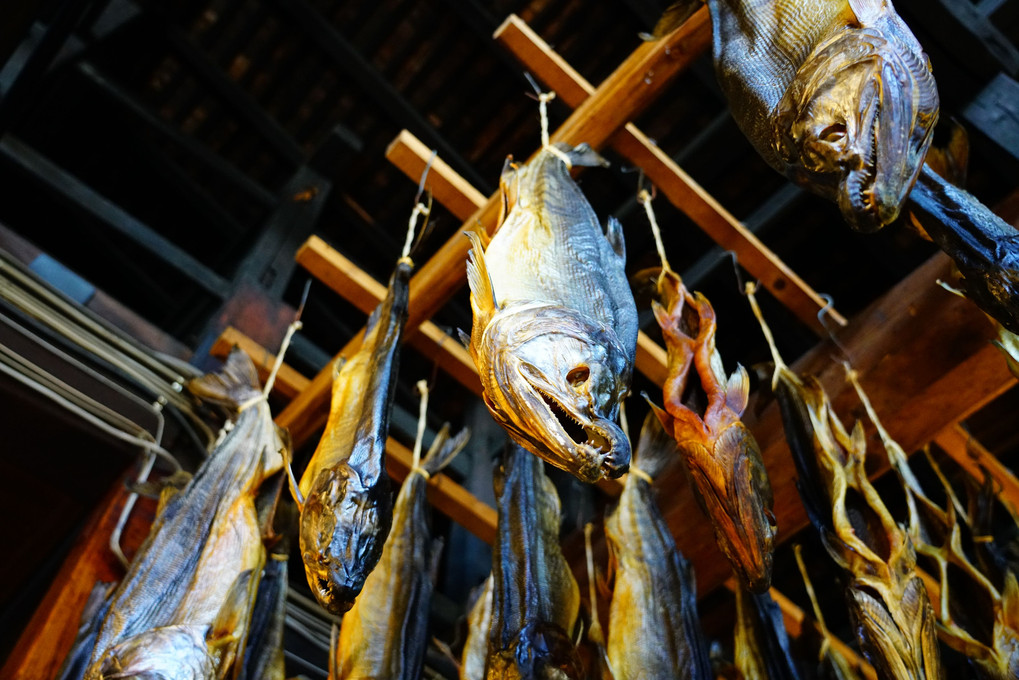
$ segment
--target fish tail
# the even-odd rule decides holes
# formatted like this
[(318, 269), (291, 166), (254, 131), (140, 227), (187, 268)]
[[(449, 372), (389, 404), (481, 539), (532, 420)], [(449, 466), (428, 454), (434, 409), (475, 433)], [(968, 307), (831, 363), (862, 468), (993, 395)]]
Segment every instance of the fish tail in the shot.
[(189, 391), (203, 401), (230, 408), (235, 408), (260, 393), (260, 385), (254, 364), (244, 351), (235, 346), (231, 351), (221, 370), (215, 373), (209, 373), (189, 381), (187, 386)]
[(420, 466), (430, 475), (434, 475), (446, 467), (465, 447), (470, 437), (470, 428), (464, 428), (454, 436), (449, 436), (450, 426), (447, 422), (443, 426), (423, 460)]
[(657, 416), (653, 411), (647, 415), (642, 426), (639, 442), (633, 458), (633, 465), (646, 473), (654, 479), (667, 467), (669, 463), (678, 457), (678, 450), (675, 440), (668, 434)]

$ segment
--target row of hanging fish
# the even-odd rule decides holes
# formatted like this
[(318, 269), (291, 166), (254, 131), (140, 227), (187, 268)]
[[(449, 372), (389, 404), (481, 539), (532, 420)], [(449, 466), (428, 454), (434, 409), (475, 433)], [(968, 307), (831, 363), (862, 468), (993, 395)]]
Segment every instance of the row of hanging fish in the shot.
[[(273, 583), (278, 583), (281, 558), (274, 554), (268, 569), (264, 539), (272, 538), (271, 511), (261, 523), (255, 502), (264, 481), (281, 470), (288, 442), (276, 428), (250, 359), (234, 349), (221, 373), (207, 375), (189, 382), (189, 391), (205, 403), (224, 407), (232, 414), (224, 435), (192, 478), (179, 491), (169, 486), (163, 493), (153, 526), (122, 580), (90, 612), (59, 677), (92, 680), (135, 677), (155, 677), (175, 679), (237, 677), (283, 678), (278, 642), (283, 621), (278, 598), (272, 594)], [(245, 650), (248, 639), (268, 641), (246, 660)]]

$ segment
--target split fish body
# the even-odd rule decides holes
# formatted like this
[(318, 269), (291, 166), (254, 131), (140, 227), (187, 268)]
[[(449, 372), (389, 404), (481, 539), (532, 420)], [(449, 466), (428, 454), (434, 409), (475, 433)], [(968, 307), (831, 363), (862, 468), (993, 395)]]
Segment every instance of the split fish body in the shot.
[[(658, 299), (652, 304), (668, 351), (668, 377), (663, 388), (664, 410), (654, 408), (665, 429), (676, 441), (695, 496), (711, 521), (717, 543), (745, 589), (761, 593), (770, 586), (776, 527), (771, 486), (756, 440), (741, 419), (749, 394), (749, 377), (741, 365), (728, 377), (715, 346), (716, 316), (709, 301), (699, 293), (691, 294), (673, 272), (666, 270), (658, 280)], [(690, 379), (697, 379), (706, 399), (704, 409), (686, 404)]]
[(98, 629), (86, 680), (130, 676), (143, 671), (174, 679), (215, 677), (243, 653), (244, 640), (265, 555), (253, 497), (262, 481), (282, 468), (284, 444), (258, 387), (257, 376), (248, 357), (235, 348), (222, 374), (201, 377), (189, 387), (202, 398), (242, 407), (231, 430), (210, 455), (187, 485), (163, 505), (147, 538), (118, 587), (111, 594), (105, 606), (107, 610)]
[[(713, 46), (716, 74), (738, 125), (763, 158), (775, 169), (814, 192), (837, 202), (846, 221), (857, 230), (874, 231), (896, 219), (915, 181), (930, 143), (940, 107), (937, 89), (926, 54), (888, 0), (707, 0), (713, 23)], [(686, 0), (683, 4), (696, 7), (697, 0)]]
[[(609, 616), (607, 654), (613, 674), (619, 678), (710, 680), (713, 676), (707, 649), (697, 614), (696, 591), (692, 567), (677, 549), (672, 535), (659, 510), (650, 483), (631, 473), (626, 480), (617, 506), (605, 521), (605, 532), (615, 568), (614, 587)], [(652, 414), (644, 424), (633, 464), (653, 478), (678, 454), (675, 443)]]
[(385, 471), (385, 446), (395, 387), (400, 343), (409, 301), (408, 287), (412, 264), (406, 259), (399, 261), (390, 280), (387, 295), (370, 317), (361, 348), (334, 373), (330, 411), (324, 433), (300, 481), (299, 488), (304, 500), (300, 520), (300, 547), (309, 585), (319, 603), (331, 613), (340, 614), (350, 609), (363, 586), (366, 578), (378, 562), (392, 523), (392, 501), (389, 478)]
[(336, 680), (417, 680), (421, 677), (428, 637), (428, 619), (434, 578), (441, 547), (432, 537), (429, 525), (425, 475), (434, 475), (446, 466), (465, 445), (468, 434), (466, 430), (450, 440), (447, 427), (439, 435), (419, 469), (415, 468), (404, 481), (394, 506), (392, 528), (377, 566), (366, 579), (363, 590), (351, 609), (343, 616), (333, 672), (329, 675)]
[(624, 271), (625, 251), (620, 223), (611, 217), (604, 232), (561, 157), (569, 158), (573, 165), (597, 165), (604, 161), (585, 145), (574, 148), (558, 143), (558, 155), (545, 148), (525, 166), (508, 165), (501, 179), (503, 207), (499, 228), (487, 246), (479, 233), (468, 233), (473, 246), (467, 268), (474, 318), (469, 347), (484, 388), (484, 399), (493, 416), (521, 446), (588, 483), (625, 473), (630, 458), (629, 444), (616, 422), (619, 402), (628, 393), (638, 332), (636, 308)]
[(513, 445), (504, 457), (502, 469), (497, 472), (496, 485), (499, 520), (493, 554), (493, 600), (484, 677), (488, 680), (580, 680), (583, 672), (571, 636), (579, 608), (579, 589), (559, 546), (560, 506), (555, 488), (544, 474), (542, 461)]

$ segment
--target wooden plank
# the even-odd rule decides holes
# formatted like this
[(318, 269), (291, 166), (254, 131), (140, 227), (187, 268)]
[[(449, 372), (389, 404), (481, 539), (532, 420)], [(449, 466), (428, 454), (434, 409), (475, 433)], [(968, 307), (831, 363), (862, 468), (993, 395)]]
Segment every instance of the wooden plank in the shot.
[[(473, 213), (484, 205), (487, 199), (481, 192), (476, 189), (452, 168), (440, 157), (436, 156), (426, 180), (426, 187), (432, 192), (433, 198), (448, 209), (454, 216), (463, 221), (468, 219)], [(409, 176), (419, 178), (432, 153), (428, 147), (407, 130), (402, 130), (387, 148), (385, 156), (387, 160)]]
[[(399, 168), (412, 180), (421, 175), (428, 160), (430, 152), (407, 132), (403, 130), (390, 146), (393, 155), (399, 159)], [(652, 340), (642, 331), (638, 335), (637, 353), (634, 366), (656, 384), (662, 386), (667, 375), (666, 351)], [(448, 177), (448, 185), (470, 193), (457, 197), (449, 193), (435, 193), (434, 197), (442, 202), (447, 208), (470, 199), (469, 195), (480, 195), (470, 185), (455, 177)], [(611, 482), (605, 486), (605, 490), (616, 496), (621, 490), (617, 485)], [(446, 171), (436, 168), (434, 163), (431, 172), (437, 175)], [(446, 204), (444, 200), (450, 200), (452, 204)]]
[[(627, 123), (610, 141), (618, 152), (643, 170), (648, 179), (655, 184), (674, 206), (683, 212), (721, 247), (735, 252), (741, 264), (804, 323), (820, 334), (827, 334), (816, 316), (827, 303), (744, 225), (723, 207), (664, 152), (632, 123)], [(509, 49), (528, 69), (557, 93), (557, 97), (573, 108), (581, 107), (595, 92), (595, 88), (575, 71), (519, 17), (511, 14), (493, 36)], [(830, 319), (844, 326), (846, 319), (836, 312), (829, 311)]]
[[(318, 237), (312, 236), (297, 252), (296, 260), (314, 276), (366, 314), (370, 314), (384, 298), (387, 289)], [(424, 321), (419, 328), (419, 332), (408, 334), (407, 343), (425, 356), (435, 361), (442, 369), (479, 397), (482, 390), (476, 367), (469, 354), (460, 342), (429, 321)]]
[(956, 423), (942, 430), (934, 439), (935, 443), (974, 479), (981, 483), (984, 478), (984, 470), (998, 489), (998, 498), (1008, 506), (1013, 515), (1019, 516), (1019, 482), (1013, 473), (975, 439), (960, 424)]
[[(491, 544), (495, 536), (497, 514), (494, 508), (486, 504), (445, 474), (439, 473), (428, 481), (428, 498), (433, 506), (485, 542)], [(223, 359), (235, 344), (247, 353), (255, 363), (261, 380), (265, 381), (275, 360), (275, 356), (235, 329), (227, 328), (209, 353)], [(398, 482), (402, 482), (410, 472), (413, 459), (412, 450), (390, 437), (387, 441), (387, 473)], [(300, 393), (311, 381), (284, 362), (277, 375), (274, 391), (281, 396), (289, 398), (293, 394)]]
[[(0, 671), (0, 677), (30, 680), (55, 677), (77, 634), (81, 615), (89, 595), (97, 582), (114, 582), (123, 577), (124, 571), (108, 546), (110, 536), (119, 519), (121, 511), (129, 495), (124, 484), (125, 478), (115, 483), (83, 529), (44, 598), (21, 635), (13, 651)], [(122, 544), (129, 559), (145, 539), (155, 514), (155, 501), (140, 497), (122, 535)]]

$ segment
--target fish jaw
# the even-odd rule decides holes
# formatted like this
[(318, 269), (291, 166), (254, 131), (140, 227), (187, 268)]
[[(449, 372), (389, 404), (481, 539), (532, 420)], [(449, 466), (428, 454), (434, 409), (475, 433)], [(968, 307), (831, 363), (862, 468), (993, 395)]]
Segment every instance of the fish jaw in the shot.
[(392, 501), (387, 477), (383, 476), (376, 485), (365, 486), (355, 472), (344, 462), (333, 468), (324, 469), (318, 474), (302, 509), (300, 521), (300, 545), (308, 583), (318, 602), (331, 613), (341, 615), (352, 607), (368, 575), (378, 563), (392, 523)]
[(217, 670), (206, 643), (205, 633), (209, 626), (185, 624), (155, 628), (129, 638), (109, 649), (91, 670), (84, 677), (88, 680), (205, 680), (216, 677)]
[(896, 219), (918, 175), (931, 140), (939, 109), (938, 92), (925, 57), (899, 41), (889, 39), (876, 30), (861, 28), (841, 32), (818, 45), (802, 66), (776, 109), (774, 136), (776, 149), (789, 177), (812, 191), (837, 202), (845, 220), (857, 231), (874, 232)]
[(567, 307), (526, 305), (499, 311), (478, 339), (481, 346), (474, 353), (484, 389), (484, 400), (493, 416), (522, 447), (586, 482), (596, 482), (604, 476), (616, 478), (628, 471), (631, 445), (616, 422), (619, 402), (628, 393), (632, 362), (613, 331), (590, 320)]

